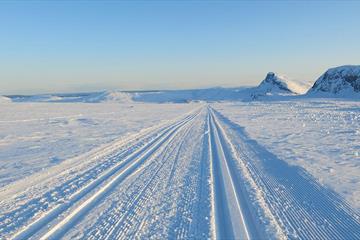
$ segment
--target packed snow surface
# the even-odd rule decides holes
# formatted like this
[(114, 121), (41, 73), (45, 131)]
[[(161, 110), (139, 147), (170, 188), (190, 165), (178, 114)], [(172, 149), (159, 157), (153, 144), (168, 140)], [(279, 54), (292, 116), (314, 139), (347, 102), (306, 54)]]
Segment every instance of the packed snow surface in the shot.
[(215, 108), (234, 122), (242, 126), (248, 135), (280, 159), (290, 164), (303, 167), (320, 182), (333, 189), (344, 197), (356, 208), (360, 210), (360, 102), (321, 99), (315, 100), (292, 101), (260, 102), (217, 104)]
[[(0, 239), (224, 239), (360, 239), (359, 190), (359, 103), (327, 100), (309, 100), (289, 101), (167, 104), (131, 103), (4, 103), (0, 105), (0, 170)], [(120, 97), (115, 92), (114, 99)]]
[(13, 181), (60, 163), (65, 160), (79, 155), (117, 139), (125, 137), (129, 134), (133, 133), (176, 117), (187, 112), (193, 108), (191, 104), (184, 105), (176, 104), (113, 104), (109, 103), (105, 104), (61, 103), (25, 103), (17, 104), (5, 103), (0, 105), (0, 186), (6, 185)]

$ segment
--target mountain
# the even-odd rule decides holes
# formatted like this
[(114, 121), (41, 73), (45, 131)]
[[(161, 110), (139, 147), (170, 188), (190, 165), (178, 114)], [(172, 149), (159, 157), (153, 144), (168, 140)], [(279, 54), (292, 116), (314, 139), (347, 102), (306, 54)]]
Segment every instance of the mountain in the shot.
[(342, 97), (354, 97), (352, 96), (360, 97), (360, 65), (344, 65), (346, 66), (341, 66), (329, 69), (322, 75), (320, 77), (314, 84), (310, 90), (308, 91), (307, 95), (313, 96)]
[(295, 82), (295, 81), (289, 79), (285, 76), (280, 75), (273, 72), (269, 72), (266, 76), (265, 78), (257, 87), (253, 88), (251, 95), (252, 99), (258, 99), (259, 97), (270, 96), (279, 96), (294, 95), (303, 94), (307, 91), (308, 87), (304, 84), (299, 82)]

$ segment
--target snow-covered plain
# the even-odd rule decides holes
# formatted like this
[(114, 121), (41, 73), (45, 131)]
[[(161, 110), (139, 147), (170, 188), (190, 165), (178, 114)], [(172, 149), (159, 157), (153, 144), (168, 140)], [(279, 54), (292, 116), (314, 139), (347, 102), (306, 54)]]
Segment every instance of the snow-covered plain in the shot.
[(323, 99), (300, 99), (283, 101), (162, 104), (109, 102), (105, 103), (31, 103), (27, 102), (13, 103), (4, 100), (0, 105), (0, 239), (166, 239), (208, 239), (360, 239), (360, 166), (359, 161), (360, 131), (360, 102)]
[(128, 104), (99, 103), (97, 104), (75, 103), (12, 103), (5, 100), (0, 106), (0, 187), (16, 180), (58, 164), (67, 159), (74, 157), (115, 140), (122, 138), (130, 134), (179, 116), (187, 112), (195, 106), (188, 104), (144, 104), (140, 103)]

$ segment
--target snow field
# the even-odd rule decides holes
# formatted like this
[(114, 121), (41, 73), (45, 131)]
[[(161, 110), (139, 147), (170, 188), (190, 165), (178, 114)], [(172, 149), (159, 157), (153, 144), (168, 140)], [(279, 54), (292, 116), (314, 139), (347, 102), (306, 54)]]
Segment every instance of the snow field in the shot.
[[(252, 239), (360, 239), (360, 216), (358, 210), (338, 192), (324, 185), (308, 167), (306, 158), (301, 162), (289, 161), (289, 156), (296, 160), (297, 156), (282, 154), (282, 146), (305, 148), (311, 143), (302, 134), (303, 143), (296, 137), (300, 132), (294, 131), (293, 126), (285, 127), (289, 122), (302, 125), (310, 113), (320, 116), (333, 116), (326, 119), (341, 119), (334, 116), (351, 113), (347, 121), (354, 121), (356, 102), (331, 103), (285, 102), (273, 102), (265, 103), (220, 103), (208, 105), (202, 104), (116, 105), (108, 104), (108, 108), (132, 109), (136, 112), (122, 120), (135, 128), (142, 129), (120, 137), (100, 146), (71, 158), (49, 165), (33, 174), (16, 173), (20, 176), (28, 176), (22, 180), (11, 181), (0, 189), (0, 238), (21, 239), (122, 239), (127, 238), (150, 239), (229, 238)], [(291, 133), (295, 134), (279, 144), (278, 137)], [(303, 132), (308, 134), (315, 129), (309, 122)], [(63, 108), (71, 106), (86, 109), (87, 104), (64, 105)], [(43, 111), (47, 112), (53, 103), (35, 106), (44, 107)], [(349, 132), (335, 131), (339, 136), (350, 136)], [(260, 125), (259, 121), (269, 124), (277, 123), (276, 127)], [(274, 120), (265, 115), (270, 107)], [(325, 122), (338, 128), (339, 121)], [(5, 122), (14, 124), (9, 114)], [(353, 123), (349, 124), (346, 131), (352, 131)], [(315, 141), (323, 136), (311, 135)], [(145, 127), (144, 119), (152, 119)], [(321, 159), (323, 165), (332, 163)], [(271, 145), (263, 139), (272, 139)], [(136, 126), (136, 120), (144, 124)], [(68, 111), (81, 111), (77, 108)], [(143, 111), (151, 115), (144, 116)], [(277, 116), (277, 110), (283, 114)], [(26, 129), (26, 121), (22, 127)], [(20, 107), (24, 105), (11, 104)], [(107, 139), (99, 137), (100, 141)]]

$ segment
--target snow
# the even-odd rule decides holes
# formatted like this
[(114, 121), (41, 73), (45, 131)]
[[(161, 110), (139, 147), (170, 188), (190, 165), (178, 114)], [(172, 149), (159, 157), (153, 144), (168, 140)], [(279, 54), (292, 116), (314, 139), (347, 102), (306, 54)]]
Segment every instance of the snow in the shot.
[(194, 105), (174, 104), (122, 104), (102, 103), (96, 104), (74, 103), (5, 103), (0, 105), (0, 187), (14, 181), (60, 163), (66, 159), (74, 157), (129, 134), (173, 118), (192, 109)]
[[(131, 103), (135, 102), (158, 103), (183, 103), (207, 101), (205, 102), (226, 101), (253, 100), (254, 98), (259, 99), (264, 96), (281, 96), (296, 95), (305, 92), (308, 88), (294, 81), (281, 79), (277, 77), (274, 81), (268, 82), (264, 80), (258, 87), (248, 87), (226, 88), (219, 87), (203, 89), (177, 90), (149, 91), (128, 91), (114, 90), (88, 93), (54, 94), (28, 95), (30, 96), (14, 95), (8, 97), (14, 102), (43, 102), (72, 103), (76, 102), (91, 103)], [(278, 86), (282, 86), (288, 90), (285, 91)]]
[(70, 103), (73, 102), (96, 103), (128, 103), (137, 102), (160, 103), (181, 103), (205, 101), (237, 100), (248, 97), (248, 88), (241, 87), (237, 88), (220, 88), (197, 89), (189, 90), (176, 90), (154, 91), (128, 91), (114, 90), (98, 92), (84, 93), (50, 94), (30, 95), (26, 96), (20, 95), (13, 95), (8, 97), (14, 102), (59, 102), (57, 103), (66, 102)]
[(281, 159), (292, 165), (301, 166), (314, 176), (318, 181), (334, 190), (350, 202), (352, 206), (360, 210), (360, 158), (359, 154), (360, 150), (360, 106), (360, 102), (322, 99), (304, 99), (300, 101), (282, 101), (217, 104), (216, 109), (244, 128), (251, 138)]
[[(129, 102), (129, 95), (117, 92), (85, 94), (38, 96), (32, 98), (48, 101), (32, 103), (26, 102), (0, 104), (0, 238), (23, 239), (178, 239), (240, 238), (249, 239), (360, 239), (360, 224), (359, 133), (359, 102), (324, 99), (297, 99), (277, 101), (232, 102), (204, 103), (193, 99), (203, 99), (209, 90), (185, 91), (175, 91), (129, 93), (133, 97), (146, 97), (148, 101), (156, 98), (156, 94), (163, 95), (162, 104)], [(214, 95), (208, 95), (207, 99), (218, 99), (227, 91), (235, 94), (236, 90), (212, 89)], [(170, 99), (174, 101), (185, 100), (191, 103), (163, 103)], [(90, 99), (90, 104), (82, 101)]]
[(0, 104), (4, 103), (8, 103), (11, 102), (11, 99), (4, 96), (0, 96)]
[(318, 79), (311, 90), (304, 94), (309, 87), (271, 71), (257, 87), (222, 88), (164, 91), (126, 91), (116, 90), (86, 93), (46, 94), (27, 96), (17, 95), (0, 97), (0, 239), (235, 239), (360, 239), (360, 116), (359, 87), (360, 66), (344, 66), (329, 70)]
[(264, 80), (260, 83), (258, 87), (254, 88), (252, 94), (253, 98), (257, 98), (268, 95), (292, 95), (303, 94), (307, 91), (308, 87), (304, 84), (298, 81), (290, 80), (287, 76), (278, 74), (277, 73), (269, 72)]
[(353, 98), (359, 98), (360, 94), (360, 66), (354, 65), (347, 65), (343, 66), (332, 68), (328, 70), (317, 80), (312, 88), (308, 91), (308, 95), (312, 97), (330, 97)]
[(29, 95), (13, 95), (8, 97), (14, 102), (71, 102), (98, 103), (105, 102), (132, 103), (132, 94), (128, 92), (119, 91), (115, 90), (110, 91), (95, 92), (85, 93), (77, 93), (55, 94), (51, 94)]
[(315, 83), (311, 88), (309, 84), (301, 81), (288, 78), (287, 76), (272, 72), (268, 73), (265, 78), (258, 86), (254, 87), (223, 88), (221, 87), (200, 89), (178, 90), (148, 91), (130, 91), (112, 90), (99, 92), (81, 93), (53, 94), (29, 95), (30, 96), (18, 95), (14, 95), (0, 98), (0, 102), (8, 102), (10, 98), (14, 102), (64, 102), (103, 103), (131, 103), (136, 102), (159, 103), (177, 103), (200, 102), (239, 101), (258, 101), (295, 99), (312, 98), (317, 97), (358, 99), (360, 95), (360, 66), (352, 65), (347, 65), (339, 67), (332, 68), (325, 72)]
[(294, 80), (280, 74), (269, 72), (264, 80), (257, 87), (245, 87), (227, 88), (219, 87), (200, 89), (178, 90), (146, 91), (133, 91), (111, 90), (98, 92), (80, 93), (52, 94), (28, 95), (17, 95), (7, 96), (14, 102), (51, 102), (66, 103), (76, 102), (91, 103), (131, 103), (136, 102), (159, 103), (177, 103), (200, 102), (235, 101), (244, 101), (261, 100), (276, 99), (280, 97), (294, 97), (305, 93), (310, 87), (309, 85), (300, 81)]

